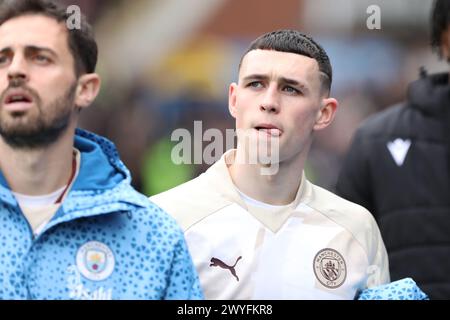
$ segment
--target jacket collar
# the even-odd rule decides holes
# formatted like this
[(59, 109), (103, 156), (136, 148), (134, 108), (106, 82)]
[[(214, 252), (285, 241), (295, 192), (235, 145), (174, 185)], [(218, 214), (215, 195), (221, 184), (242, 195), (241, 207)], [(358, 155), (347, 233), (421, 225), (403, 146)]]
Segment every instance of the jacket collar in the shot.
[[(74, 140), (74, 144), (81, 154), (81, 158), (80, 171), (67, 196), (56, 214), (46, 228), (47, 229), (56, 224), (77, 218), (104, 214), (121, 211), (130, 211), (134, 209), (148, 206), (149, 202), (145, 196), (135, 191), (130, 184), (131, 178), (129, 171), (119, 158), (118, 153), (113, 143), (106, 139), (85, 130), (77, 129)], [(12, 194), (2, 173), (0, 171), (0, 200), (13, 206), (18, 207), (17, 201)]]
[(449, 73), (439, 73), (437, 74), (427, 75), (425, 74), (419, 79), (410, 84), (408, 88), (408, 99), (411, 103), (411, 107), (418, 109), (426, 114), (433, 115), (441, 115), (450, 105), (450, 92)]
[[(231, 149), (224, 154), (214, 165), (209, 168), (205, 174), (205, 178), (208, 179), (208, 183), (223, 196), (231, 202), (233, 202), (244, 208), (252, 213), (253, 208), (249, 208), (239, 194), (239, 193), (231, 178), (228, 167), (234, 160), (236, 149)], [(293, 210), (301, 203), (305, 201), (309, 196), (309, 191), (310, 187), (305, 175), (302, 171), (302, 179), (295, 198), (294, 201), (285, 208), (287, 210)]]

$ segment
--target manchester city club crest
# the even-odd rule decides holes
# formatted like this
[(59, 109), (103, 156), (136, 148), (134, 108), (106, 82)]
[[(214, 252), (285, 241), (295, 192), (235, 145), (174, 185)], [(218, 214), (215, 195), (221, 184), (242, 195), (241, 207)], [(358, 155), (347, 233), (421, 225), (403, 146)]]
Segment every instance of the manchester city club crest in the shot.
[(101, 281), (105, 279), (111, 275), (114, 269), (115, 261), (113, 253), (110, 248), (106, 245), (100, 242), (92, 241), (87, 243), (80, 247), (77, 253), (76, 259), (77, 267), (81, 274), (86, 278), (93, 281)]
[(340, 287), (344, 282), (346, 278), (347, 273), (345, 261), (342, 256), (337, 250), (326, 248), (319, 251), (314, 258), (313, 266), (316, 277), (321, 284), (328, 288), (333, 289)]

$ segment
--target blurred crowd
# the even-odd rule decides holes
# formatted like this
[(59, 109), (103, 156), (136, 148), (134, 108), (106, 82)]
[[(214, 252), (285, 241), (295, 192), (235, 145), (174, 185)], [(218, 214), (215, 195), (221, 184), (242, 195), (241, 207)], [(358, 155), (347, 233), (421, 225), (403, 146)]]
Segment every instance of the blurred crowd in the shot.
[[(99, 70), (100, 75), (106, 74), (105, 85), (97, 102), (82, 115), (81, 126), (111, 139), (117, 146), (123, 160), (132, 173), (134, 187), (148, 195), (159, 193), (194, 177), (206, 170), (208, 164), (191, 164), (175, 165), (171, 160), (171, 150), (178, 141), (171, 141), (171, 133), (178, 128), (185, 128), (193, 133), (194, 121), (202, 121), (203, 129), (216, 128), (223, 132), (234, 127), (234, 122), (228, 111), (228, 84), (237, 79), (237, 65), (247, 42), (259, 34), (277, 28), (297, 28), (313, 35), (323, 46), (330, 56), (334, 74), (332, 94), (340, 103), (336, 119), (332, 126), (317, 135), (306, 166), (306, 175), (315, 183), (330, 190), (334, 189), (341, 164), (356, 128), (370, 115), (404, 99), (407, 83), (418, 77), (421, 65), (435, 71), (443, 66), (430, 54), (427, 24), (430, 2), (423, 6), (424, 22), (408, 32), (395, 32), (409, 26), (395, 25), (379, 30), (367, 30), (364, 24), (347, 32), (324, 33), (303, 22), (302, 17), (310, 1), (286, 0), (287, 11), (297, 10), (293, 16), (255, 27), (250, 16), (245, 23), (239, 22), (242, 32), (234, 31), (225, 32), (218, 24), (224, 24), (231, 17), (230, 10), (241, 10), (230, 5), (239, 2), (223, 0), (208, 20), (187, 39), (158, 59), (158, 64), (149, 68), (143, 64), (142, 71), (122, 78), (115, 76), (107, 69), (114, 65), (108, 64)], [(134, 3), (118, 0), (72, 1), (66, 3), (78, 4), (94, 25), (105, 23), (101, 20), (116, 7), (123, 11)], [(260, 1), (248, 0), (249, 5), (258, 3), (260, 7), (254, 10), (264, 10), (265, 3), (269, 14), (275, 1)], [(140, 41), (146, 42), (146, 32), (141, 32)], [(249, 32), (244, 32), (245, 24), (252, 25)], [(162, 43), (148, 43), (149, 46), (160, 46)], [(121, 55), (115, 63), (122, 64)], [(148, 1), (157, 6), (158, 1)], [(204, 146), (210, 142), (200, 141)], [(100, 34), (100, 52), (102, 43)]]

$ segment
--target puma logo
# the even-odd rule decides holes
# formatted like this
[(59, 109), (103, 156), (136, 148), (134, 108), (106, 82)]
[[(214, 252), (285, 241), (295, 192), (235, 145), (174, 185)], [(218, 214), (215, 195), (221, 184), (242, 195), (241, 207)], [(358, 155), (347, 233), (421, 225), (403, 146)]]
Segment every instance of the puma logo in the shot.
[(236, 273), (235, 268), (235, 267), (238, 262), (242, 257), (243, 256), (239, 256), (233, 266), (230, 266), (225, 263), (219, 259), (214, 257), (211, 258), (210, 262), (211, 262), (209, 266), (212, 267), (219, 267), (221, 268), (230, 270), (231, 274), (235, 277), (238, 282), (239, 282), (239, 278)]

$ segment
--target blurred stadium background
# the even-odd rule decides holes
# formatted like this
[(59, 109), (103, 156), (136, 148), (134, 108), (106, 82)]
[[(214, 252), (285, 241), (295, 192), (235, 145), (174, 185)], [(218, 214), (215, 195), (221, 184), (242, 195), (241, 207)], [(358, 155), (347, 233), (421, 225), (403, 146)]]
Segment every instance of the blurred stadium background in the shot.
[[(208, 165), (174, 165), (170, 159), (171, 147), (177, 143), (169, 141), (172, 131), (177, 128), (185, 128), (192, 131), (194, 120), (203, 120), (203, 130), (210, 128), (226, 129), (235, 127), (227, 108), (228, 84), (237, 79), (237, 65), (242, 54), (251, 40), (263, 33), (279, 28), (295, 28), (310, 34), (321, 43), (330, 56), (334, 71), (332, 95), (340, 100), (340, 107), (333, 125), (317, 135), (307, 163), (306, 174), (315, 183), (333, 191), (342, 161), (356, 127), (368, 116), (402, 100), (406, 93), (407, 83), (418, 77), (420, 67), (424, 66), (430, 71), (448, 70), (448, 66), (432, 55), (429, 45), (429, 16), (432, 0), (179, 0), (63, 0), (64, 4), (77, 4), (94, 25), (100, 49), (99, 72), (104, 80), (100, 98), (82, 115), (81, 126), (106, 136), (115, 142), (123, 160), (132, 172), (134, 187), (148, 195), (158, 193), (194, 177), (206, 169)], [(369, 15), (366, 11), (369, 5), (378, 5), (381, 10), (381, 30), (369, 30), (365, 24)]]

